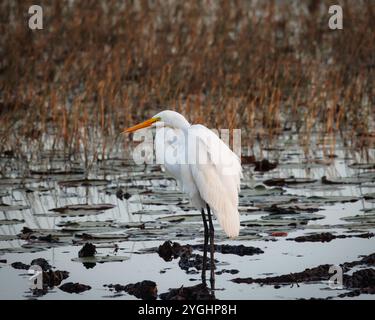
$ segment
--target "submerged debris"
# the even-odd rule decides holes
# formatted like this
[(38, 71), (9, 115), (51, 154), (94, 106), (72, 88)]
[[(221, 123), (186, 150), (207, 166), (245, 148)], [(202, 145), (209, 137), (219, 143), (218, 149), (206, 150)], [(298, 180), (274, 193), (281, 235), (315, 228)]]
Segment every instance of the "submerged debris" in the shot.
[(297, 242), (330, 242), (330, 241), (335, 239), (352, 238), (370, 238), (374, 237), (374, 233), (367, 233), (352, 235), (332, 235), (334, 234), (328, 232), (324, 232), (324, 233), (315, 234), (303, 236), (301, 236), (294, 238), (290, 238), (286, 240), (293, 240)]
[(224, 269), (216, 272), (215, 273), (216, 275), (220, 275), (226, 273), (231, 274), (235, 275), (233, 274), (238, 274), (239, 272), (239, 270), (235, 269), (229, 269), (231, 270)]
[(30, 265), (22, 263), (23, 262), (13, 262), (15, 263), (11, 263), (11, 265), (14, 269), (23, 270), (28, 270), (30, 267)]
[(302, 178), (288, 177), (290, 178), (273, 178), (263, 181), (263, 185), (264, 184), (267, 186), (286, 186), (290, 185), (303, 184), (314, 183), (317, 181), (316, 179)]
[(264, 159), (260, 161), (255, 161), (255, 166), (254, 171), (257, 171), (264, 172), (272, 170), (277, 167), (278, 163), (276, 162), (270, 162), (269, 160), (265, 159)]
[(189, 245), (181, 245), (176, 242), (166, 241), (161, 245), (159, 246), (158, 251), (159, 256), (163, 258), (166, 261), (170, 261), (183, 255), (191, 255), (192, 251), (192, 247)]
[(43, 271), (47, 271), (51, 269), (52, 267), (47, 261), (46, 259), (42, 258), (37, 258), (39, 259), (35, 259), (31, 261), (31, 265), (37, 265), (41, 267)]
[(69, 272), (67, 271), (63, 271), (57, 270), (55, 271), (50, 270), (43, 272), (43, 285), (52, 288), (61, 284), (61, 282), (69, 277)]
[(161, 300), (216, 300), (215, 296), (212, 294), (205, 284), (199, 284), (194, 286), (188, 287), (181, 286), (180, 288), (173, 289), (169, 289), (169, 292), (160, 294), (159, 296)]
[(96, 253), (96, 246), (90, 243), (85, 243), (83, 247), (80, 250), (78, 254), (79, 257), (93, 257)]
[(131, 198), (131, 194), (127, 193), (129, 192), (125, 192), (120, 188), (119, 187), (116, 191), (116, 197), (121, 200), (129, 200), (127, 199)]
[[(189, 255), (182, 255), (178, 263), (179, 267), (183, 270), (190, 274), (197, 273), (197, 271), (198, 269), (198, 271), (203, 269), (203, 256), (198, 254), (191, 254)], [(206, 264), (206, 270), (210, 270), (211, 268), (211, 263), (210, 259), (207, 259)], [(215, 258), (215, 264), (214, 269), (216, 269), (216, 263), (218, 262)], [(196, 270), (189, 270), (195, 268)]]
[[(259, 248), (250, 246), (238, 245), (215, 245), (214, 247), (216, 252), (223, 254), (233, 254), (241, 256), (249, 256), (257, 254), (261, 254), (265, 252)], [(192, 248), (197, 249), (202, 251), (205, 247), (202, 245), (193, 245)]]
[(125, 291), (126, 292), (131, 295), (133, 295), (138, 298), (144, 300), (156, 300), (157, 296), (157, 286), (155, 282), (148, 280), (144, 280), (144, 281), (126, 285), (114, 284), (106, 285), (108, 288), (113, 289), (117, 292)]
[(375, 269), (363, 269), (353, 273), (351, 276), (347, 275), (343, 275), (343, 281), (346, 288), (355, 289), (351, 291), (337, 296), (341, 298), (348, 297), (353, 297), (358, 296), (362, 294), (375, 294)]
[(77, 293), (77, 294), (91, 289), (91, 286), (78, 283), (69, 282), (60, 286), (59, 289), (65, 292), (70, 293)]

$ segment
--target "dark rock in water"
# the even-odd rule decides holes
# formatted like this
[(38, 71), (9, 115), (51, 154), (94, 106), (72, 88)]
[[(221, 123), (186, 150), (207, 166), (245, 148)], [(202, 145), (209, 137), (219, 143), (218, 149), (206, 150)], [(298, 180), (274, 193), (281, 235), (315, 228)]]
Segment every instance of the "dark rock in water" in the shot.
[(159, 296), (161, 300), (216, 300), (215, 296), (212, 294), (210, 292), (206, 285), (202, 284), (198, 284), (198, 285), (187, 287), (182, 286), (182, 287), (174, 289), (170, 289), (169, 292), (161, 294)]
[(133, 295), (138, 298), (144, 300), (156, 300), (157, 296), (157, 286), (155, 282), (148, 280), (144, 280), (144, 281), (133, 284), (123, 285), (118, 284), (112, 285), (114, 284), (107, 285), (108, 288), (112, 288), (117, 292), (124, 291), (131, 295)]
[(293, 239), (287, 239), (289, 240), (293, 240), (297, 242), (329, 242), (332, 240), (337, 238), (338, 237), (328, 232), (326, 232), (324, 233), (316, 234), (304, 236), (300, 236)]
[(272, 170), (277, 167), (278, 163), (276, 162), (273, 163), (266, 159), (264, 159), (260, 161), (255, 161), (255, 166), (254, 171), (265, 172)]
[(299, 214), (299, 212), (295, 210), (288, 208), (284, 208), (280, 207), (275, 204), (274, 204), (269, 207), (264, 208), (264, 211), (266, 211), (270, 213), (271, 215), (274, 214), (289, 214), (287, 215), (294, 214)]
[(39, 259), (35, 259), (31, 261), (31, 265), (37, 265), (41, 267), (43, 271), (47, 271), (53, 267), (50, 265), (49, 264), (44, 258), (37, 258)]
[(53, 236), (50, 234), (49, 234), (45, 236), (39, 236), (38, 239), (40, 241), (42, 241), (50, 243), (57, 243), (59, 242), (59, 238), (55, 236)]
[(7, 260), (5, 259), (0, 259), (0, 263), (7, 263)]
[(50, 271), (43, 272), (43, 285), (48, 287), (52, 288), (61, 284), (61, 282), (69, 277), (69, 272), (65, 271), (55, 270), (57, 271), (48, 270)]
[(117, 189), (116, 193), (116, 197), (121, 200), (128, 200), (132, 195), (127, 192), (125, 192), (120, 188), (118, 189)]
[[(215, 245), (215, 251), (224, 254), (233, 254), (241, 256), (249, 256), (257, 254), (261, 254), (265, 252), (259, 248), (255, 247), (240, 245)], [(202, 245), (195, 245), (191, 246), (193, 249), (204, 250), (204, 246)]]
[(166, 261), (170, 261), (183, 255), (185, 255), (190, 256), (192, 252), (192, 249), (190, 245), (181, 245), (177, 242), (165, 241), (160, 247), (159, 245), (158, 252), (159, 256), (163, 258)]
[(80, 250), (78, 254), (79, 257), (93, 257), (96, 253), (96, 246), (90, 243), (85, 243), (83, 247)]
[(33, 230), (27, 227), (23, 227), (23, 229), (21, 231), (22, 234), (29, 234), (35, 232)]
[(304, 178), (296, 178), (292, 176), (288, 178), (273, 178), (263, 181), (263, 184), (267, 186), (285, 186), (292, 185), (314, 183), (318, 180), (314, 179)]
[(239, 270), (235, 269), (229, 269), (231, 270), (224, 269), (216, 272), (215, 273), (216, 275), (220, 275), (226, 273), (231, 274), (235, 274), (239, 273)]
[(370, 265), (375, 265), (375, 253), (371, 254), (367, 256), (365, 256), (359, 261), (363, 264)]
[(351, 288), (361, 288), (374, 287), (375, 289), (375, 270), (373, 269), (363, 269), (353, 273), (351, 276), (347, 275), (343, 275), (343, 282), (346, 287)]
[(10, 265), (15, 269), (22, 270), (28, 270), (30, 267), (30, 265), (25, 264), (21, 262), (15, 262)]
[(343, 283), (346, 288), (352, 288), (356, 290), (344, 293), (337, 296), (341, 298), (348, 297), (353, 297), (358, 296), (362, 294), (375, 294), (375, 269), (363, 269), (353, 273), (352, 275), (343, 275)]
[(80, 283), (76, 283), (68, 282), (70, 283), (66, 283), (60, 286), (59, 289), (65, 292), (70, 293), (81, 293), (85, 291), (90, 290), (91, 288), (90, 286), (81, 284)]
[[(191, 254), (189, 255), (182, 255), (178, 263), (179, 267), (189, 273), (192, 273), (190, 269), (194, 268), (197, 270), (202, 270), (203, 268), (203, 256), (198, 254)], [(211, 269), (210, 263), (210, 259), (207, 259), (206, 271)], [(215, 258), (215, 263), (219, 262)], [(216, 267), (213, 268), (216, 269)]]

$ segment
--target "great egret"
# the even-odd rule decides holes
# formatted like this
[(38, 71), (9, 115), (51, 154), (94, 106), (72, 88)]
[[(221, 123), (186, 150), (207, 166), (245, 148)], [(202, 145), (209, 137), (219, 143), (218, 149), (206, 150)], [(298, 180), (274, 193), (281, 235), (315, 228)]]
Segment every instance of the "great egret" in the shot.
[[(208, 238), (210, 242), (211, 282), (214, 277), (214, 230), (211, 213), (211, 209), (228, 237), (233, 238), (239, 235), (240, 224), (238, 208), (238, 194), (240, 187), (240, 180), (242, 176), (242, 170), (239, 159), (221, 139), (212, 131), (202, 125), (191, 125), (181, 114), (166, 109), (153, 117), (124, 131), (128, 133), (151, 126), (156, 126), (155, 147), (157, 161), (163, 163), (166, 172), (176, 179), (183, 192), (187, 193), (192, 204), (201, 212), (204, 228), (204, 255), (202, 273), (202, 278), (205, 282)], [(168, 150), (175, 154), (175, 161), (168, 161), (165, 156)], [(207, 210), (207, 218), (205, 212)]]

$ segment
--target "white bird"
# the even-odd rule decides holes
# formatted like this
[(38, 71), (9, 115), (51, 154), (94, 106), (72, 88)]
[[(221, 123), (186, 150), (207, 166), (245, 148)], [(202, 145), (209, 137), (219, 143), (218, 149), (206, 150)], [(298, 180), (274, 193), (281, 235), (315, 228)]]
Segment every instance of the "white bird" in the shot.
[[(151, 118), (124, 131), (129, 133), (144, 128), (152, 126), (157, 126), (155, 139), (156, 161), (164, 165), (166, 172), (176, 179), (183, 192), (187, 193), (192, 204), (201, 212), (204, 225), (204, 258), (201, 278), (205, 277), (207, 250), (208, 238), (210, 238), (211, 266), (214, 264), (214, 231), (211, 214), (211, 209), (218, 220), (220, 225), (228, 237), (233, 238), (239, 235), (240, 223), (238, 208), (238, 196), (242, 171), (239, 158), (230, 149), (214, 132), (202, 125), (191, 125), (181, 114), (166, 109)], [(213, 267), (211, 267), (211, 280), (213, 279)], [(205, 214), (206, 209), (208, 220)]]

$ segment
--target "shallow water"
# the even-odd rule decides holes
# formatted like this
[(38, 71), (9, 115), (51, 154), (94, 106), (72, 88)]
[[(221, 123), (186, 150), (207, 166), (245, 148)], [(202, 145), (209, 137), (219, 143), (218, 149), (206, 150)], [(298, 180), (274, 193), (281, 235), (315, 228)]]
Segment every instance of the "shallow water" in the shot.
[[(55, 244), (20, 239), (16, 237), (0, 238), (0, 260), (6, 259), (7, 263), (0, 263), (0, 299), (25, 299), (36, 298), (30, 293), (27, 271), (14, 269), (10, 264), (18, 261), (28, 264), (35, 258), (45, 258), (55, 269), (70, 271), (69, 277), (61, 283), (75, 282), (90, 285), (92, 289), (80, 294), (68, 294), (56, 287), (37, 299), (137, 299), (125, 293), (116, 294), (103, 286), (109, 284), (126, 284), (146, 280), (156, 281), (159, 294), (178, 287), (199, 284), (200, 272), (188, 274), (178, 266), (178, 258), (166, 263), (156, 252), (150, 252), (145, 249), (156, 248), (167, 240), (188, 244), (202, 243), (203, 231), (199, 213), (189, 206), (187, 199), (177, 189), (174, 181), (165, 177), (158, 166), (135, 166), (130, 158), (115, 158), (97, 166), (89, 181), (83, 187), (77, 180), (86, 179), (81, 171), (45, 175), (41, 171), (47, 168), (42, 164), (35, 164), (34, 172), (25, 180), (15, 180), (19, 173), (16, 169), (8, 171), (10, 179), (0, 179), (1, 203), (9, 205), (0, 207), (0, 236), (15, 236), (20, 234), (23, 227), (39, 230), (43, 235), (54, 234), (62, 242)], [(329, 242), (295, 242), (287, 239), (312, 233), (329, 232), (336, 235), (375, 232), (375, 199), (365, 199), (364, 195), (375, 192), (375, 169), (354, 169), (347, 166), (357, 161), (343, 150), (336, 149), (337, 157), (329, 164), (321, 164), (323, 159), (317, 149), (314, 159), (307, 165), (301, 164), (304, 159), (300, 150), (291, 144), (289, 148), (282, 144), (284, 150), (278, 151), (279, 165), (274, 170), (264, 173), (254, 172), (252, 165), (244, 165), (245, 176), (240, 201), (241, 220), (243, 224), (239, 238), (235, 240), (226, 239), (216, 222), (216, 243), (257, 247), (263, 250), (263, 254), (248, 256), (216, 253), (215, 258), (219, 261), (216, 272), (222, 269), (237, 269), (238, 273), (216, 275), (215, 297), (219, 299), (275, 299), (320, 298), (334, 297), (349, 290), (335, 290), (330, 288), (327, 282), (309, 283), (282, 286), (278, 289), (271, 285), (237, 284), (229, 280), (240, 277), (262, 278), (266, 276), (288, 274), (323, 264), (338, 264), (359, 259), (359, 255), (367, 255), (375, 252), (375, 238), (355, 238), (335, 239)], [(124, 261), (98, 263), (90, 269), (72, 259), (77, 258), (83, 243), (73, 244), (83, 232), (99, 236), (106, 235), (107, 239), (93, 240), (97, 247), (97, 256), (124, 256)], [(279, 187), (264, 187), (262, 182), (270, 178), (290, 177), (316, 179), (315, 183), (295, 184)], [(296, 214), (271, 216), (268, 210), (271, 204), (279, 206), (303, 205), (320, 210), (312, 213), (300, 208)], [(76, 211), (62, 209), (59, 213), (50, 210), (76, 204), (112, 204), (114, 208), (102, 211), (96, 210)], [(356, 184), (322, 184), (321, 179), (324, 175), (329, 179), (349, 177), (357, 179)], [(115, 193), (120, 188), (131, 197), (121, 200)], [(287, 238), (271, 236), (274, 231), (288, 232)], [(61, 160), (54, 160), (49, 165), (61, 168)], [(356, 299), (374, 299), (371, 295), (362, 294)], [(357, 215), (361, 218), (353, 221), (341, 219)], [(92, 224), (72, 225), (67, 222), (89, 222)], [(267, 151), (263, 156), (271, 158), (276, 154)], [(111, 238), (108, 234), (126, 237), (122, 239)], [(282, 219), (298, 223), (292, 227)], [(138, 228), (139, 223), (144, 223), (145, 229)], [(270, 226), (266, 221), (275, 221)], [(170, 220), (174, 214), (179, 217)], [(96, 223), (108, 221), (105, 225)], [(115, 253), (115, 243), (119, 247)], [(69, 229), (62, 233), (61, 228)], [(2, 162), (9, 161), (3, 157)]]

